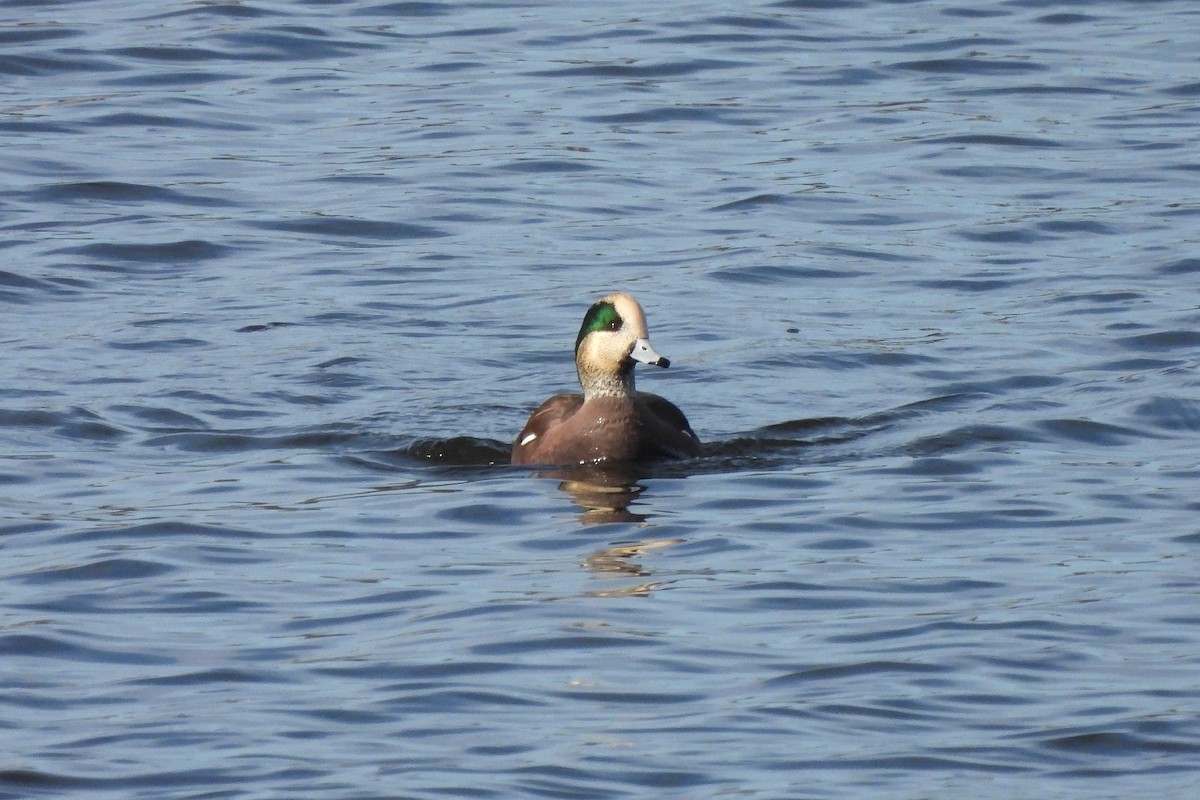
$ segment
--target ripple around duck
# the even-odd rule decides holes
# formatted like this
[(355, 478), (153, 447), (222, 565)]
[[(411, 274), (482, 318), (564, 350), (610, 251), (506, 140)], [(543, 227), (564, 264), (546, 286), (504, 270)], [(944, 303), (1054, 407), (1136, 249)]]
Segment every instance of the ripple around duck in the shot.
[(149, 437), (142, 443), (147, 447), (172, 449), (184, 451), (205, 453), (267, 451), (300, 451), (340, 449), (360, 441), (360, 435), (352, 431), (321, 429), (277, 434), (265, 434), (225, 432), (210, 430), (168, 433)]
[(443, 439), (421, 439), (411, 444), (401, 452), (404, 457), (420, 463), (454, 466), (485, 466), (493, 464), (507, 464), (511, 456), (511, 443), (468, 436), (456, 436)]

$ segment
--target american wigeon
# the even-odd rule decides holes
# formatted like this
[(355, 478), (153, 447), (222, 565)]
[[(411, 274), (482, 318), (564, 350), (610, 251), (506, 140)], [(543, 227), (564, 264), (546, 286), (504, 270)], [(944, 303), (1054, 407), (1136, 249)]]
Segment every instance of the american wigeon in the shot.
[(634, 385), (635, 362), (668, 368), (670, 362), (654, 350), (649, 341), (644, 314), (636, 300), (626, 293), (614, 293), (595, 302), (586, 313), (575, 344), (576, 366), (583, 393), (563, 393), (546, 400), (531, 416), (512, 446), (512, 463), (554, 465), (600, 462), (690, 458), (700, 455), (701, 445), (682, 411), (666, 399), (653, 394), (637, 392)]

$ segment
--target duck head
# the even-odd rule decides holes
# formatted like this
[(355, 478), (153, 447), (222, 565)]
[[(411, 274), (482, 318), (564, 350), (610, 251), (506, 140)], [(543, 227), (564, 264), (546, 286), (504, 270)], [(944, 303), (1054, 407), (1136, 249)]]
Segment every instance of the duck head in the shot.
[(667, 368), (671, 362), (655, 351), (649, 340), (644, 312), (636, 300), (627, 293), (614, 293), (595, 302), (586, 313), (576, 341), (575, 352), (577, 371), (586, 398), (605, 396), (631, 396), (635, 394), (633, 370), (635, 364), (640, 363)]

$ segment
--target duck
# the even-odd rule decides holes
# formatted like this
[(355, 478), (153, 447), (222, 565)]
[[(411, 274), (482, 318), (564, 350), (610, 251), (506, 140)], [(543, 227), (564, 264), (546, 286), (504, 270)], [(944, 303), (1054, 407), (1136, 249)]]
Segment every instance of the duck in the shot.
[(575, 362), (582, 393), (565, 393), (552, 396), (534, 411), (512, 445), (511, 462), (522, 465), (558, 465), (688, 459), (701, 455), (701, 443), (682, 410), (661, 396), (635, 390), (634, 368), (637, 363), (665, 368), (671, 363), (650, 345), (644, 311), (632, 295), (619, 291), (596, 300), (585, 314), (575, 342)]

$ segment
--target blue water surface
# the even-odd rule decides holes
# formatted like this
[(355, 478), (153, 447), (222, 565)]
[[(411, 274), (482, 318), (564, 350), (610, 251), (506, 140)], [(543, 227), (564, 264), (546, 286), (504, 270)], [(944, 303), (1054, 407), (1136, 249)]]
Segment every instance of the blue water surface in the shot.
[[(1200, 378), (1200, 61), (1200, 8), (1188, 1), (828, 2), (113, 2), (10, 3), (0, 11), (0, 582), (0, 798), (759, 798), (1186, 798), (1200, 793)], [(531, 470), (507, 466), (510, 442), (538, 402), (575, 384), (571, 345), (587, 304), (615, 288), (635, 293), (671, 369), (640, 372), (639, 385), (681, 405), (707, 447), (695, 462), (614, 469)]]

